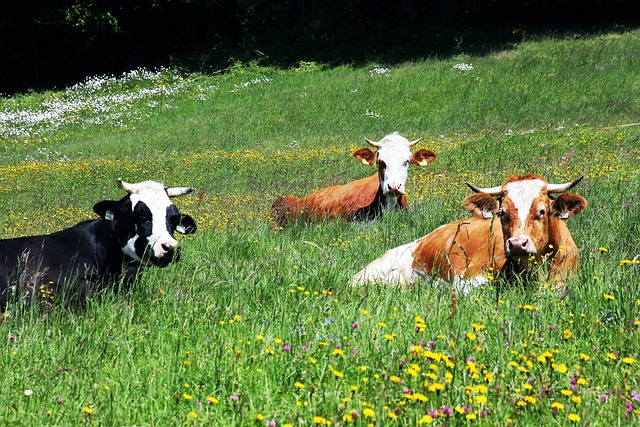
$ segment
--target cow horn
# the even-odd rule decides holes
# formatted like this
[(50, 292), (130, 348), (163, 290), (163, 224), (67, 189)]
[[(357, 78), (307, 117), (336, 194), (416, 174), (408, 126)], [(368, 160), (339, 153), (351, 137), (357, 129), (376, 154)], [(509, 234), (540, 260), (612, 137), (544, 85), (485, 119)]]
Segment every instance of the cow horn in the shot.
[(419, 138), (415, 140), (409, 142), (409, 147), (410, 147), (416, 144), (420, 141), (421, 141), (422, 138)]
[(189, 193), (193, 191), (193, 188), (189, 187), (173, 187), (171, 188), (166, 188), (167, 195), (171, 198), (172, 197), (176, 197), (184, 195)]
[(483, 188), (477, 187), (474, 185), (466, 181), (466, 185), (472, 190), (477, 193), (484, 193), (488, 194), (492, 196), (497, 196), (502, 194), (503, 193), (502, 186), (498, 186), (489, 188)]
[(581, 175), (581, 176), (574, 180), (568, 183), (558, 184), (553, 184), (549, 183), (547, 186), (547, 193), (560, 193), (565, 192), (569, 190), (579, 183), (584, 177), (584, 175)]
[(381, 145), (377, 142), (372, 141), (367, 138), (365, 138), (365, 141), (370, 145), (376, 148), (379, 148), (380, 146)]
[(132, 193), (135, 192), (134, 184), (131, 184), (124, 181), (120, 178), (119, 179), (118, 177), (117, 182), (118, 187), (124, 190), (128, 193)]

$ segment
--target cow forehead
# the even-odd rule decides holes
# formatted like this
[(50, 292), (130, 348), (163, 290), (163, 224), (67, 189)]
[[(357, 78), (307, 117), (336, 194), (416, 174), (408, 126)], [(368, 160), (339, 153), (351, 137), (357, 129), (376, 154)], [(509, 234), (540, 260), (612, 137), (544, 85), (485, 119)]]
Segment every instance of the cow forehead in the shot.
[(170, 200), (164, 188), (161, 184), (149, 181), (149, 185), (145, 186), (130, 194), (130, 198), (132, 205), (132, 209), (134, 209), (138, 202), (142, 202), (148, 206), (153, 213), (162, 213), (166, 212), (166, 208), (173, 204)]
[(528, 180), (522, 180), (509, 182), (504, 187), (505, 197), (508, 197), (517, 211), (522, 224), (524, 224), (534, 200), (542, 195), (547, 184), (544, 180), (538, 179), (532, 179)]
[(377, 150), (378, 154), (378, 158), (383, 161), (388, 163), (394, 161), (403, 162), (409, 160), (411, 156), (411, 152), (408, 145), (408, 141), (404, 140), (407, 142), (404, 144), (395, 143), (383, 145)]

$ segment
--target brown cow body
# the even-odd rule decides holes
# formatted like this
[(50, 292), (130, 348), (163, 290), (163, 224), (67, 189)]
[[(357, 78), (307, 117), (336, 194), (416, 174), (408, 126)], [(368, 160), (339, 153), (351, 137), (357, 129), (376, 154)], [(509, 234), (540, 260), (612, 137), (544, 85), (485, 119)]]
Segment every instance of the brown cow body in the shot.
[[(565, 221), (586, 207), (587, 201), (579, 195), (565, 192), (581, 179), (559, 186), (549, 184), (538, 175), (511, 176), (501, 187), (493, 188), (493, 195), (471, 186), (477, 193), (465, 198), (464, 205), (475, 216), (441, 226), (429, 234), (411, 243), (392, 249), (360, 271), (353, 279), (354, 284), (373, 282), (396, 283), (412, 283), (418, 276), (427, 276), (454, 284), (463, 290), (491, 281), (500, 275), (508, 277), (513, 273), (522, 272), (529, 273), (536, 271), (542, 274), (539, 278), (555, 284), (563, 284), (579, 265), (579, 253)], [(563, 193), (554, 199), (547, 195), (555, 192)]]
[[(345, 185), (337, 185), (316, 191), (303, 198), (297, 198), (293, 196), (281, 196), (275, 200), (272, 206), (272, 217), (280, 219), (289, 218), (297, 218), (305, 220), (314, 219), (331, 219), (339, 217), (347, 219), (364, 219), (377, 216), (387, 204), (387, 200), (383, 195), (380, 187), (377, 173), (369, 177), (357, 180)], [(398, 200), (397, 207), (401, 209), (406, 207), (406, 198), (403, 194)]]
[(354, 181), (344, 185), (338, 185), (322, 189), (300, 198), (292, 196), (280, 196), (272, 203), (271, 216), (277, 226), (283, 226), (292, 220), (299, 219), (306, 220), (343, 218), (348, 220), (355, 219), (361, 220), (375, 218), (387, 208), (406, 208), (405, 184), (407, 177), (409, 164), (424, 166), (433, 161), (437, 155), (433, 151), (421, 149), (412, 154), (409, 148), (420, 140), (410, 141), (394, 132), (378, 142), (365, 140), (371, 145), (379, 149), (375, 152), (368, 148), (361, 148), (352, 155), (366, 165), (378, 165), (378, 172), (372, 176)]

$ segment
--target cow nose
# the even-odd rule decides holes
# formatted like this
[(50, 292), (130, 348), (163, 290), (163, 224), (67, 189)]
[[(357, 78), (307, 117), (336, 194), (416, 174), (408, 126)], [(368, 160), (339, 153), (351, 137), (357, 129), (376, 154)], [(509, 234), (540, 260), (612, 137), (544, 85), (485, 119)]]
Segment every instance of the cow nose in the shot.
[(509, 238), (506, 242), (506, 249), (507, 255), (522, 255), (526, 254), (531, 253), (532, 246), (530, 238), (524, 237), (515, 237), (513, 238)]
[(388, 191), (392, 193), (397, 193), (401, 192), (402, 188), (402, 184), (400, 183), (388, 183), (387, 188), (388, 186)]
[(176, 244), (172, 243), (162, 243), (161, 245), (161, 249), (165, 252), (163, 253), (169, 253), (173, 252), (176, 246)]

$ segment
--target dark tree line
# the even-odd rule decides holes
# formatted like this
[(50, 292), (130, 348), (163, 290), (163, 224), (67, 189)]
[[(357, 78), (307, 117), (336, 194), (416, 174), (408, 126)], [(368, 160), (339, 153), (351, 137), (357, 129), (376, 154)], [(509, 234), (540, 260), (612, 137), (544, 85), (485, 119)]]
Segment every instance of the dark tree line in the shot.
[(375, 60), (389, 62), (460, 51), (475, 52), (516, 41), (526, 32), (530, 34), (543, 31), (596, 31), (617, 25), (634, 26), (640, 22), (640, 3), (636, 0), (256, 0), (3, 0), (0, 4), (0, 92), (8, 93), (75, 82), (88, 75), (112, 73), (116, 74), (140, 66), (150, 67), (173, 64), (200, 71), (224, 68), (230, 61), (260, 59), (269, 65), (288, 66), (303, 60), (336, 64)]

